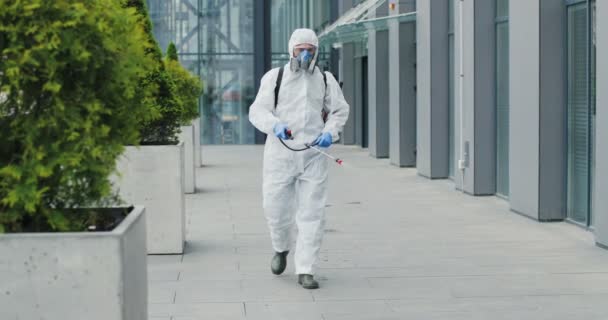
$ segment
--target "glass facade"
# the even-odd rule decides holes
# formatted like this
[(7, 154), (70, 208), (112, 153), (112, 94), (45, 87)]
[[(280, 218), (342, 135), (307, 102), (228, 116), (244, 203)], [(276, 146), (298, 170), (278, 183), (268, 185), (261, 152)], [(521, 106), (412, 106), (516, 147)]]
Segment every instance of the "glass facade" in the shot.
[(202, 144), (254, 144), (254, 129), (247, 119), (248, 108), (255, 98), (253, 70), (253, 0), (225, 1), (208, 0), (199, 2), (200, 17), (199, 22), (199, 36), (201, 76), (204, 82), (205, 90), (202, 99)]
[[(330, 23), (330, 1), (322, 0), (272, 0), (271, 15), (271, 39), (272, 61), (272, 67), (278, 67), (285, 64), (289, 61), (288, 46), (288, 42), (292, 32), (298, 28), (309, 28), (314, 30), (318, 33)], [(328, 67), (329, 57), (329, 47), (321, 47), (319, 53), (318, 65), (323, 69)]]
[(255, 97), (253, 71), (253, 0), (199, 0), (195, 1), (173, 0), (148, 0), (148, 5), (153, 23), (155, 36), (164, 51), (171, 40), (176, 44), (181, 63), (195, 74), (199, 75), (203, 83), (204, 91), (200, 100), (201, 122), (201, 143), (206, 144), (254, 144), (254, 130), (247, 118), (247, 110)]
[(567, 92), (568, 98), (568, 129), (567, 180), (567, 214), (568, 218), (580, 224), (591, 225), (591, 205), (593, 166), (593, 144), (595, 97), (595, 88), (594, 70), (595, 50), (590, 31), (593, 29), (591, 21), (594, 3), (582, 2), (568, 6), (567, 11), (567, 56), (568, 88)]
[(595, 151), (596, 139), (596, 31), (596, 1), (590, 1), (591, 8), (590, 13), (591, 24), (590, 55), (590, 107), (591, 111), (590, 132), (590, 147), (591, 151), (590, 170), (590, 189), (591, 187), (590, 196), (590, 218), (589, 224), (594, 226), (594, 203), (595, 199), (593, 195), (595, 194), (595, 165), (596, 159), (594, 149)]
[(170, 42), (175, 42), (176, 18), (176, 9), (178, 6), (178, 2), (173, 0), (172, 1), (154, 0), (148, 0), (148, 8), (150, 17), (153, 24), (153, 29), (155, 37), (161, 49), (165, 52)]
[(496, 187), (496, 193), (501, 196), (505, 197), (509, 197), (509, 96), (509, 38), (508, 15), (508, 0), (496, 0), (496, 103)]
[[(201, 122), (201, 143), (206, 144), (253, 144), (255, 140), (255, 130), (248, 120), (248, 108), (255, 98), (254, 80), (254, 0), (148, 0), (148, 6), (153, 24), (155, 36), (164, 52), (171, 41), (176, 44), (181, 63), (202, 79), (204, 90), (200, 100)], [(292, 30), (304, 27), (319, 31), (329, 24), (330, 2), (323, 0), (271, 0), (271, 43), (273, 68), (288, 62), (287, 45)], [(319, 65), (326, 69), (329, 61), (329, 48), (320, 48)]]

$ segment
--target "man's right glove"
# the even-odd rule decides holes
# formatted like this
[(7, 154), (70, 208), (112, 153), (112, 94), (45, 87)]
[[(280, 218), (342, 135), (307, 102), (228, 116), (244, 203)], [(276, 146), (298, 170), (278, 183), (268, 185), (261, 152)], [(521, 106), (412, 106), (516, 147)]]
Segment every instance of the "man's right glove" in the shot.
[(286, 124), (282, 123), (277, 123), (274, 127), (273, 129), (275, 136), (283, 140), (288, 140), (289, 138), (288, 133), (287, 135), (288, 128)]

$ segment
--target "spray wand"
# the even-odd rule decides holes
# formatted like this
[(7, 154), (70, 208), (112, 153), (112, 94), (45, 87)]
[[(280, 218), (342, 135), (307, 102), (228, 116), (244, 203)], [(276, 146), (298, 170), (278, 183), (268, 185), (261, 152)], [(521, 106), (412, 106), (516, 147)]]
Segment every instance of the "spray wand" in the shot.
[[(304, 148), (300, 149), (294, 149), (285, 144), (283, 140), (279, 139), (284, 146), (288, 149), (292, 151), (297, 152), (306, 150), (311, 149), (327, 157), (332, 160), (339, 165), (343, 165), (343, 160), (335, 157), (323, 151), (317, 147), (313, 144), (306, 144)], [(291, 130), (287, 130), (286, 132), (289, 139), (292, 140), (293, 138)]]
[(331, 155), (325, 152), (314, 146), (310, 146), (310, 148), (324, 155), (338, 164), (341, 165), (343, 164), (343, 160), (342, 160)]

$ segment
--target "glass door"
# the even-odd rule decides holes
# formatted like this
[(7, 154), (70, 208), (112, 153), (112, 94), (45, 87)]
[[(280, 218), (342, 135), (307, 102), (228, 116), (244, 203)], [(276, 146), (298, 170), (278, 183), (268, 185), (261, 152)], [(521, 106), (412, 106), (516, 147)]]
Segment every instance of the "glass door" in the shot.
[(448, 177), (453, 180), (456, 172), (456, 167), (455, 138), (455, 125), (456, 127), (455, 118), (455, 94), (454, 90), (455, 86), (455, 69), (454, 34), (454, 28), (455, 0), (449, 0), (448, 5), (448, 43), (449, 57), (448, 61), (449, 95), (448, 97), (449, 101), (448, 105), (449, 109), (449, 118), (448, 122), (449, 128), (448, 127), (449, 132), (448, 136), (449, 140), (448, 167)]
[(568, 126), (567, 141), (568, 145), (567, 162), (567, 218), (575, 222), (587, 226), (591, 225), (591, 210), (592, 144), (594, 95), (592, 91), (593, 83), (592, 49), (590, 33), (590, 6), (588, 1), (580, 1), (567, 7), (568, 26), (567, 35), (567, 68), (568, 75), (567, 80)]
[(589, 70), (590, 76), (590, 111), (591, 115), (590, 126), (590, 192), (590, 202), (589, 225), (594, 226), (594, 210), (595, 180), (594, 182), (595, 174), (595, 154), (594, 147), (595, 149), (596, 107), (596, 31), (596, 1), (592, 0), (590, 3), (590, 21), (591, 25), (590, 30), (590, 52), (589, 56), (590, 60), (590, 66)]
[(362, 66), (362, 82), (361, 80), (362, 99), (362, 148), (368, 148), (369, 144), (369, 128), (368, 130), (369, 122), (368, 97), (368, 60), (367, 56), (363, 56), (361, 60)]
[(507, 199), (509, 195), (509, 36), (508, 13), (508, 0), (496, 0), (496, 15), (495, 19), (496, 45), (496, 127), (496, 194)]

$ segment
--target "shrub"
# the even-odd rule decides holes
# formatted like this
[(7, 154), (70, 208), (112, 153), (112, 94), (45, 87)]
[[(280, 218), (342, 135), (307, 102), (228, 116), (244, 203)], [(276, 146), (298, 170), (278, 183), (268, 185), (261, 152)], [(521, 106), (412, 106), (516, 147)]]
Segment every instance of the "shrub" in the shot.
[(141, 88), (144, 92), (143, 95), (150, 96), (150, 92), (154, 92), (151, 98), (146, 101), (146, 105), (150, 111), (159, 116), (153, 118), (143, 119), (140, 123), (141, 139), (140, 143), (143, 145), (159, 145), (176, 144), (178, 141), (178, 135), (180, 128), (182, 116), (182, 106), (176, 92), (176, 86), (171, 76), (167, 71), (161, 59), (160, 64), (156, 61), (153, 63), (155, 68), (143, 78)]
[(189, 125), (191, 121), (199, 116), (198, 107), (198, 100), (202, 90), (200, 79), (192, 74), (179, 63), (175, 46), (172, 42), (167, 49), (167, 55), (165, 61), (165, 67), (175, 85), (175, 93), (180, 101), (181, 109), (181, 125)]
[(167, 53), (166, 56), (167, 60), (177, 61), (179, 60), (178, 57), (177, 49), (174, 43), (170, 43), (167, 49)]
[(145, 97), (145, 103), (153, 116), (140, 120), (141, 139), (141, 144), (146, 145), (157, 145), (176, 144), (178, 141), (178, 136), (183, 117), (183, 105), (178, 95), (176, 85), (171, 75), (167, 70), (162, 57), (162, 53), (154, 37), (150, 20), (144, 0), (128, 0), (125, 5), (130, 8), (134, 8), (142, 16), (145, 34), (145, 41), (149, 48), (146, 55), (152, 60), (149, 72), (140, 79), (139, 95)]
[(138, 88), (140, 79), (151, 72), (147, 68), (153, 64), (146, 52), (154, 51), (147, 42), (141, 17), (134, 9), (126, 9), (122, 0), (34, 0), (22, 1), (0, 0), (0, 99), (0, 232), (39, 231), (51, 230), (62, 231), (78, 230), (80, 226), (65, 214), (69, 209), (94, 205), (112, 197), (109, 176), (114, 170), (116, 161), (126, 144), (135, 144), (140, 140), (137, 122), (153, 116), (146, 104), (153, 90), (143, 93)]

